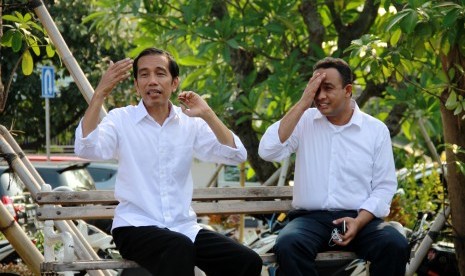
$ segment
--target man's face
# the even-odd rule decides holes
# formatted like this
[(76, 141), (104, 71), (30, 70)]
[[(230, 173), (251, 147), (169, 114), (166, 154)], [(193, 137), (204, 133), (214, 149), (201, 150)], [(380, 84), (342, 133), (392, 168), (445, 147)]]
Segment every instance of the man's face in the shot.
[(141, 96), (146, 107), (148, 108), (167, 105), (172, 94), (176, 89), (179, 83), (178, 77), (173, 80), (169, 70), (169, 62), (167, 57), (162, 55), (147, 55), (142, 57), (138, 61), (138, 67), (137, 78), (134, 82), (137, 92)]
[(321, 82), (320, 88), (315, 96), (314, 102), (318, 110), (324, 115), (331, 119), (330, 117), (344, 117), (349, 110), (347, 110), (347, 105), (350, 101), (352, 88), (350, 84), (343, 87), (342, 79), (339, 72), (334, 68), (321, 68), (314, 71), (314, 73), (326, 73), (326, 76), (322, 83)]

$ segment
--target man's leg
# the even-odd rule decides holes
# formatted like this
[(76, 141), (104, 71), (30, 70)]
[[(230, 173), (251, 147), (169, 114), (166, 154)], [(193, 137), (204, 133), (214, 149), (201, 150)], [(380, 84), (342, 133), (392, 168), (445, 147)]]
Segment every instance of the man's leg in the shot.
[(274, 249), (277, 256), (279, 276), (307, 276), (318, 275), (315, 264), (315, 260), (317, 253), (321, 251), (324, 246), (328, 243), (332, 229), (332, 222), (333, 218), (326, 212), (315, 211), (300, 215), (289, 222), (279, 233)]
[(195, 249), (195, 265), (203, 271), (209, 276), (259, 276), (261, 273), (262, 265), (262, 261), (259, 255), (249, 248), (221, 234), (208, 230), (202, 229), (198, 234), (194, 243)]
[(406, 265), (410, 255), (407, 239), (397, 230), (394, 227), (380, 219), (375, 219), (369, 223), (359, 232), (354, 240), (349, 244), (361, 258), (370, 261), (370, 275), (389, 276), (401, 276), (405, 275)]
[(114, 229), (112, 233), (115, 243), (123, 258), (134, 261), (154, 275), (173, 276), (194, 276), (194, 247), (192, 241), (186, 236), (176, 232), (154, 226), (145, 226), (143, 227), (121, 227)]

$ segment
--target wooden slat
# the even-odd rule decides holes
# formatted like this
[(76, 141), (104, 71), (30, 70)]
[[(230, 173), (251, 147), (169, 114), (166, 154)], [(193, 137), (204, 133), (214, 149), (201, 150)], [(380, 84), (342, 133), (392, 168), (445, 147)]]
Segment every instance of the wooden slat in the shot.
[(114, 191), (92, 190), (94, 191), (81, 191), (69, 192), (65, 191), (55, 192), (41, 192), (37, 193), (36, 200), (38, 204), (59, 204), (61, 205), (70, 204), (117, 204), (118, 203), (114, 197)]
[[(275, 186), (261, 186), (259, 187), (225, 188), (195, 188), (193, 195), (193, 201), (199, 201), (214, 200), (221, 199), (225, 200), (234, 199), (254, 199), (258, 198), (265, 199), (286, 199), (292, 197), (292, 186), (286, 186), (279, 187)], [(118, 204), (114, 197), (113, 191), (106, 191), (100, 190), (98, 191), (84, 191), (68, 192), (64, 191), (56, 192), (41, 192), (37, 194), (37, 202), (40, 204), (58, 204), (63, 205), (86, 204), (92, 203), (95, 204)]]
[(70, 271), (93, 270), (118, 269), (131, 268), (140, 267), (137, 263), (127, 260), (122, 260), (107, 259), (103, 260), (90, 260), (86, 261), (84, 260), (74, 261), (69, 263), (57, 262), (47, 262), (41, 263), (41, 272), (55, 272)]
[[(191, 204), (198, 215), (217, 214), (259, 214), (281, 212), (287, 212), (291, 207), (291, 200), (284, 200), (280, 201), (234, 201), (212, 202), (196, 202)], [(57, 206), (40, 206), (37, 210), (37, 218), (40, 220), (63, 220), (86, 219), (106, 219), (113, 218), (115, 205), (94, 205), (92, 206), (69, 206), (65, 207)]]
[[(106, 260), (90, 260), (86, 261), (80, 260), (69, 263), (55, 262), (45, 262), (41, 264), (41, 272), (56, 272), (71, 271), (94, 270), (117, 269), (131, 268), (140, 267), (136, 262), (125, 260), (104, 259)], [(357, 258), (357, 256), (354, 252), (342, 251), (329, 251), (318, 253), (316, 259), (317, 265), (327, 262), (331, 262), (343, 260), (351, 261)], [(267, 253), (260, 256), (265, 264), (276, 262), (276, 257), (274, 253)]]
[(283, 200), (279, 201), (242, 201), (220, 202), (197, 202), (192, 204), (195, 211), (198, 215), (219, 214), (257, 214), (286, 212), (291, 209), (291, 200)]

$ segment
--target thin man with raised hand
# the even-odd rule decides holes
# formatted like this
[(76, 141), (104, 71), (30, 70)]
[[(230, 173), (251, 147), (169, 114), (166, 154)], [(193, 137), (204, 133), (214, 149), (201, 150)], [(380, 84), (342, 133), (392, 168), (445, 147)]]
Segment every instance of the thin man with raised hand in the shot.
[[(397, 188), (397, 183), (391, 142), (388, 129), (381, 121), (361, 111), (352, 97), (352, 70), (344, 60), (329, 57), (315, 63), (314, 72), (300, 99), (281, 120), (270, 126), (260, 141), (259, 154), (263, 159), (270, 161), (280, 161), (296, 152), (295, 173), (293, 196), (293, 209), (289, 214), (290, 221), (279, 233), (275, 247), (279, 269), (278, 276), (318, 275), (314, 261), (318, 252), (340, 249), (354, 251), (362, 258), (370, 262), (370, 275), (400, 276), (404, 274), (409, 255), (407, 240), (401, 233), (381, 219), (389, 214), (391, 200)], [(347, 228), (344, 235), (339, 229), (343, 222)]]
[[(193, 276), (195, 265), (209, 276), (231, 275), (260, 276), (262, 264), (261, 258), (252, 250), (221, 234), (200, 228), (191, 205), (193, 186), (191, 168), (193, 157), (206, 161), (235, 165), (245, 161), (247, 153), (240, 139), (225, 126), (208, 105), (197, 93), (190, 91), (180, 93), (177, 98), (182, 107), (175, 105), (169, 100), (179, 85), (179, 68), (172, 56), (167, 52), (156, 48), (149, 48), (142, 51), (134, 60), (125, 59), (110, 65), (97, 87), (84, 117), (76, 130), (75, 151), (78, 156), (93, 160), (118, 159), (118, 172), (115, 187), (115, 198), (120, 202), (115, 210), (112, 232), (116, 246), (124, 258), (135, 261), (154, 275), (173, 276)], [(118, 83), (129, 77), (132, 66), (135, 90), (141, 99), (138, 105), (115, 108), (99, 123), (99, 113), (105, 99)]]

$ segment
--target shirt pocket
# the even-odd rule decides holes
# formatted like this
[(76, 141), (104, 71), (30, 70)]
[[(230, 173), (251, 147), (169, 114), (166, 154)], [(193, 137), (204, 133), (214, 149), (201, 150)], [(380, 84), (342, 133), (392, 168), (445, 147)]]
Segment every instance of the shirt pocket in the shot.
[(185, 179), (188, 175), (189, 171), (190, 171), (193, 160), (193, 149), (192, 145), (178, 145), (170, 149), (169, 154), (172, 157), (167, 157), (174, 161), (170, 163), (169, 169), (174, 177), (174, 178), (179, 179)]
[(371, 184), (373, 172), (373, 161), (372, 157), (368, 152), (361, 150), (356, 151), (354, 150), (348, 150), (345, 155), (345, 159), (343, 163), (342, 169), (342, 176), (349, 185), (348, 186), (349, 189), (354, 189), (354, 191), (363, 187), (368, 190)]

